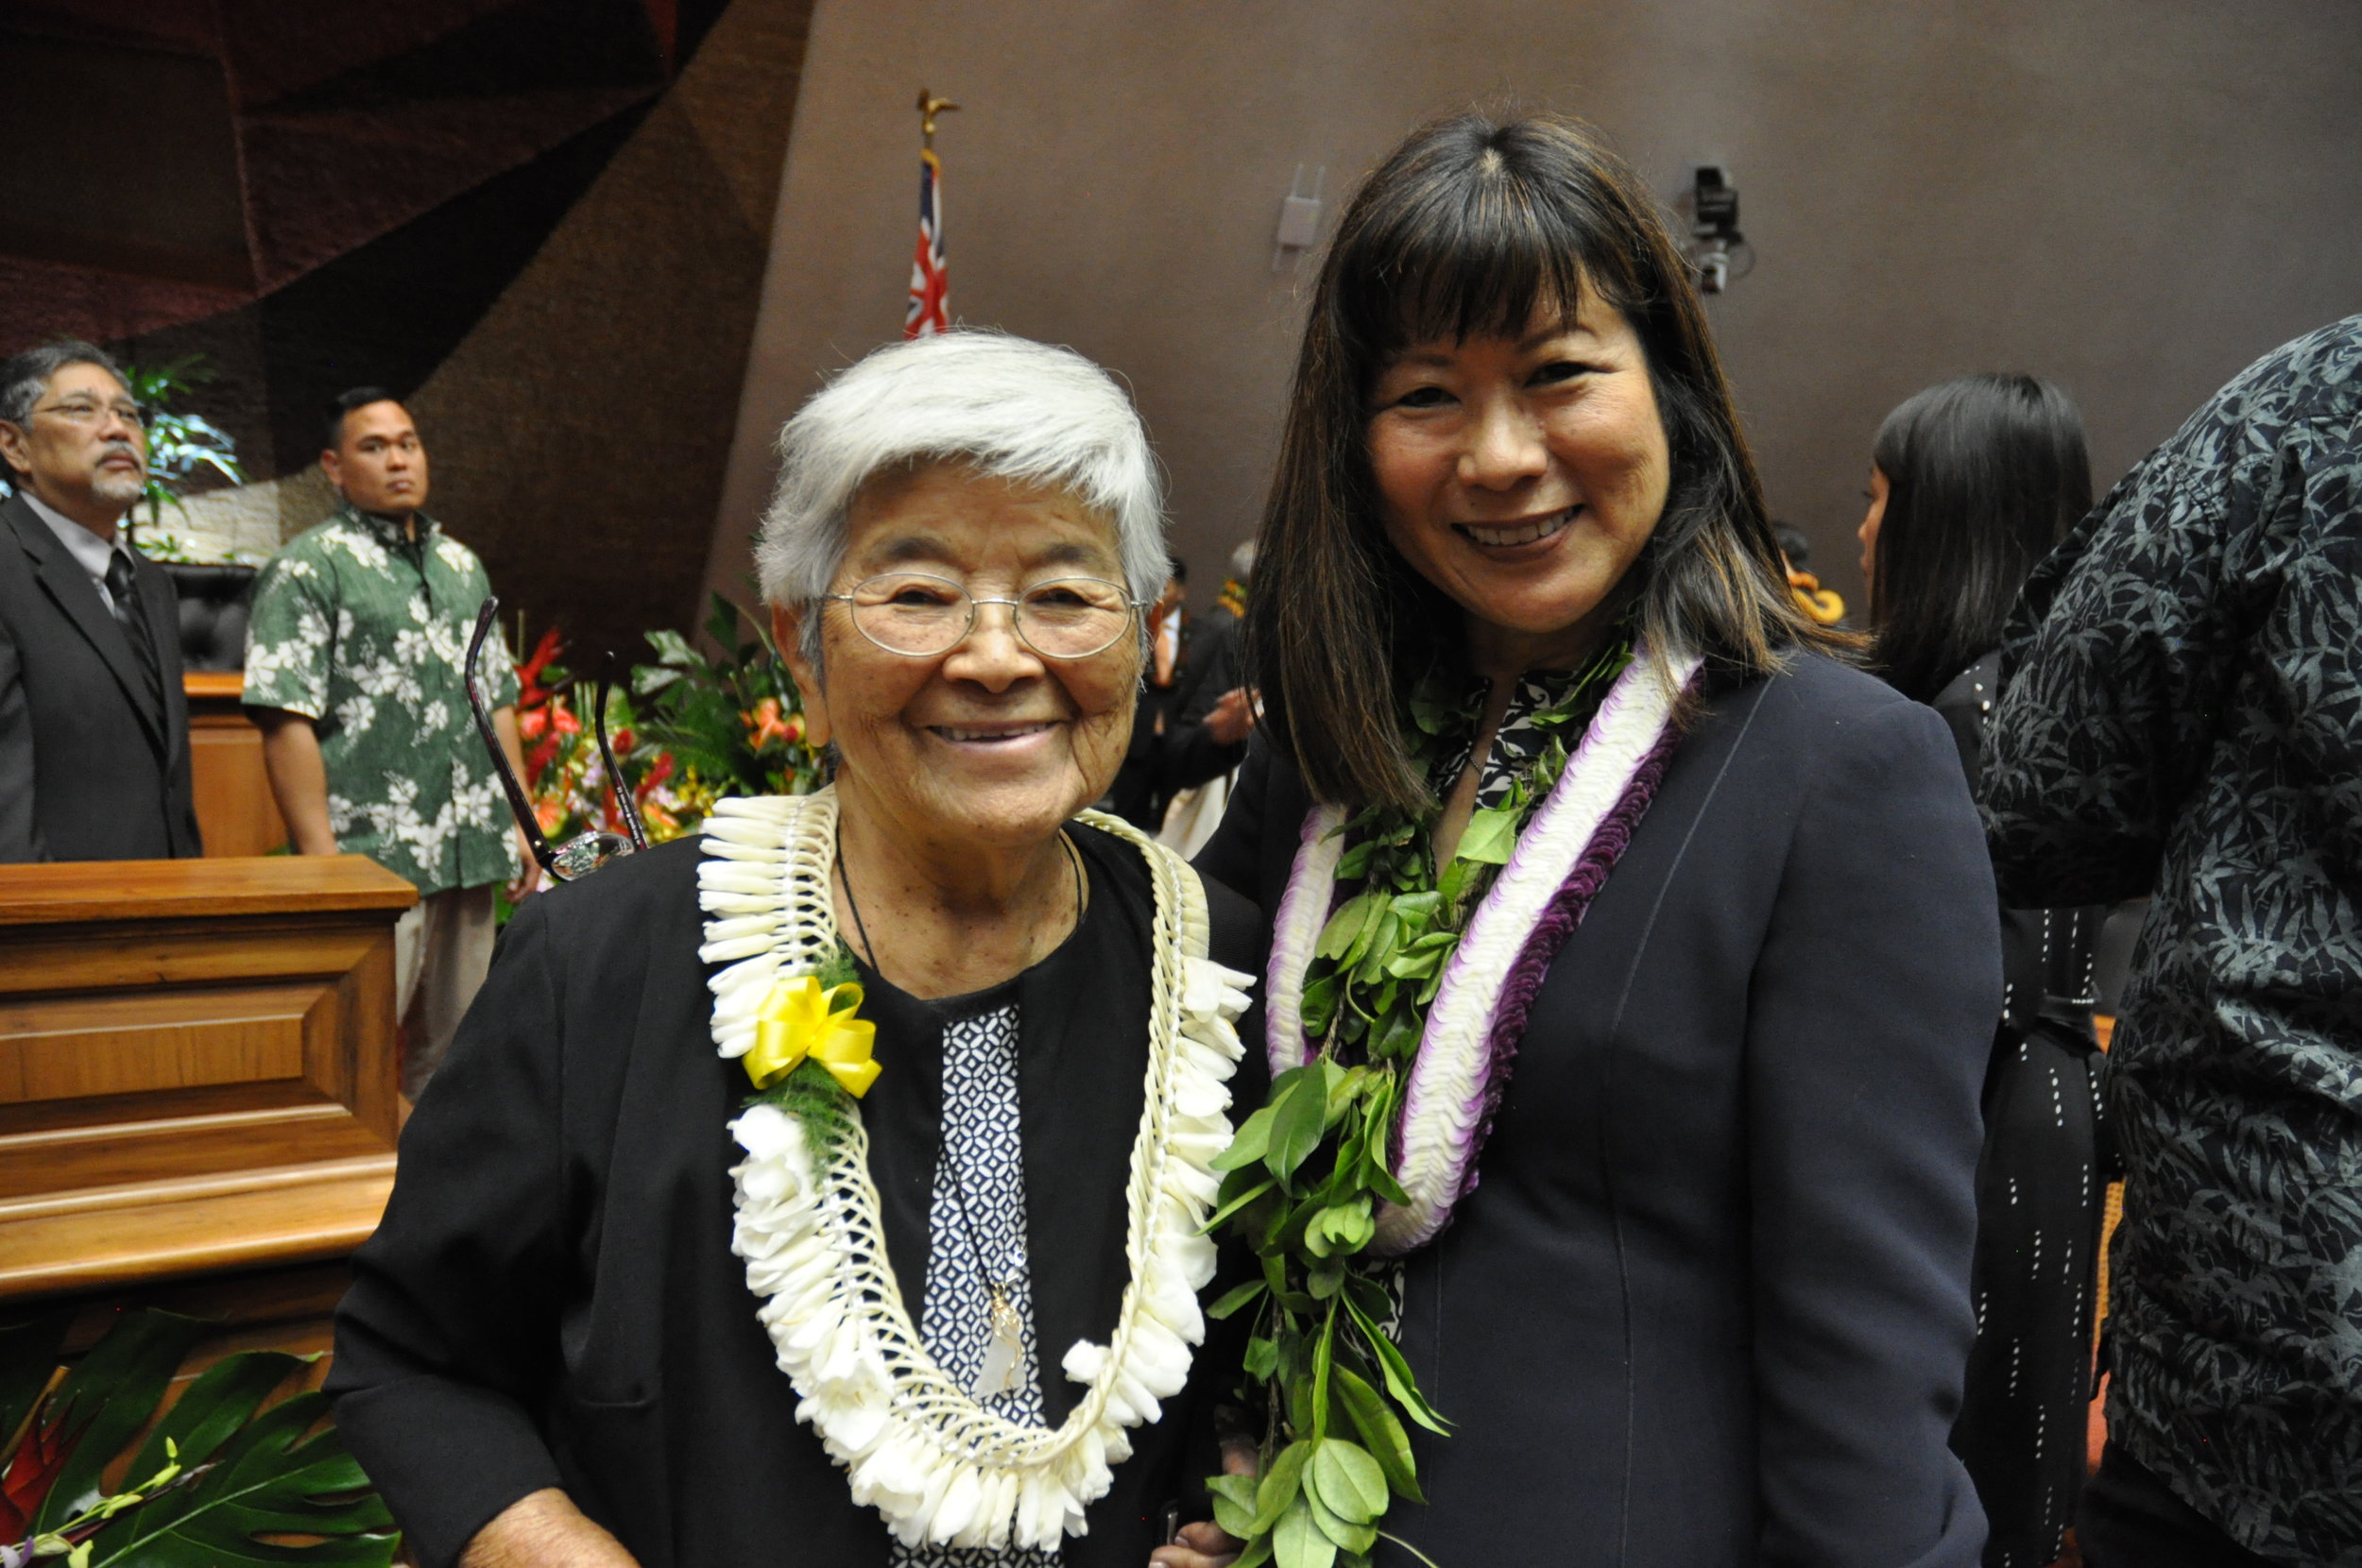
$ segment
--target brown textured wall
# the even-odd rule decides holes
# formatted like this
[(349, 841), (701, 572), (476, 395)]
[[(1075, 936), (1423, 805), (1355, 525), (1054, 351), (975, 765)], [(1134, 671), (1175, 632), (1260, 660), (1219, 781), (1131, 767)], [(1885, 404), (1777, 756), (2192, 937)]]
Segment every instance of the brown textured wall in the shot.
[(734, 581), (772, 471), (769, 438), (821, 375), (898, 334), (914, 224), (915, 92), (922, 82), (967, 106), (943, 122), (953, 309), (960, 317), (1076, 346), (1130, 377), (1172, 474), (1176, 539), (1210, 592), (1221, 555), (1258, 516), (1302, 310), (1292, 273), (1270, 270), (1277, 210), (1297, 164), (1326, 166), (1329, 203), (1417, 119), (1481, 100), (1558, 108), (1599, 123), (1669, 198), (1700, 161), (1731, 165), (1760, 264), (1710, 307), (1776, 507), (1814, 537), (1818, 568), (1851, 597), (1859, 591), (1852, 537), (1870, 438), (1886, 409), (1931, 381), (1976, 368), (2030, 369), (2061, 379), (2086, 408), (2102, 486), (2240, 366), (2298, 332), (2362, 308), (2362, 208), (2347, 198), (2362, 159), (2362, 118), (2352, 111), (2362, 42), (2350, 0), (2228, 7), (2199, 0), (1969, 0), (1943, 7), (1845, 0), (1292, 0), (1287, 5), (1149, 6), (1120, 0), (821, 0), (710, 575)]
[(672, 88), (488, 314), (418, 391), (411, 403), (435, 462), (433, 510), (483, 554), (505, 603), (524, 609), (530, 635), (556, 622), (577, 647), (576, 668), (590, 668), (603, 649), (644, 658), (642, 629), (688, 624), (696, 606), (762, 282), (781, 162), (796, 94), (810, 0), (733, 0)]

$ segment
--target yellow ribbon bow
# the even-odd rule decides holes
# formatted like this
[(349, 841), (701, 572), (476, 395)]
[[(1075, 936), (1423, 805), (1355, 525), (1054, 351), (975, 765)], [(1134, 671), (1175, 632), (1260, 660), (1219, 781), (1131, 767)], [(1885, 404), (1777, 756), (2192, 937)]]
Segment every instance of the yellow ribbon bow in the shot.
[(779, 981), (758, 1014), (756, 1043), (743, 1061), (756, 1089), (764, 1089), (783, 1079), (808, 1057), (819, 1063), (852, 1097), (863, 1097), (881, 1072), (881, 1065), (872, 1059), (875, 1025), (855, 1015), (864, 995), (859, 984), (844, 983), (824, 990), (815, 976), (806, 974)]

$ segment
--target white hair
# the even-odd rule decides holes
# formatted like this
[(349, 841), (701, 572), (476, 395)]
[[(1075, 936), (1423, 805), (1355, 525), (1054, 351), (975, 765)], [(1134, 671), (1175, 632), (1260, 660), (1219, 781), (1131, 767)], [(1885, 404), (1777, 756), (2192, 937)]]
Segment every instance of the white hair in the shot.
[[(778, 441), (781, 471), (755, 549), (763, 600), (776, 606), (808, 609), (830, 590), (847, 547), (847, 507), (864, 486), (881, 472), (934, 462), (962, 464), (984, 475), (1065, 491), (1113, 522), (1128, 593), (1136, 600), (1155, 600), (1169, 572), (1158, 475), (1142, 423), (1125, 392), (1107, 372), (1074, 351), (991, 331), (961, 330), (881, 348), (840, 373), (786, 422)], [(805, 616), (806, 646), (816, 653), (818, 616)]]

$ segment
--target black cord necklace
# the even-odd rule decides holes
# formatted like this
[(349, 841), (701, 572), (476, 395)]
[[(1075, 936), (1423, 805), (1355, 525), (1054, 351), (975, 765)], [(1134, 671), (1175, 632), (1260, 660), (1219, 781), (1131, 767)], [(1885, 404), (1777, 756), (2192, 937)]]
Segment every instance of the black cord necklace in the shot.
[[(882, 978), (882, 970), (878, 959), (878, 950), (868, 933), (845, 862), (842, 845), (841, 817), (835, 828), (834, 871), (842, 887), (868, 963)], [(1083, 915), (1085, 895), (1083, 871), (1078, 852), (1062, 829), (1058, 838), (1073, 873), (1075, 921), (1078, 928)]]
[[(946, 1157), (939, 1167), (949, 1174), (951, 1195), (979, 1272), (987, 1287), (990, 1338), (972, 1391), (982, 1399), (1013, 1389), (1022, 1347), (1022, 1321), (1015, 1308), (1008, 1281), (998, 1277), (983, 1248), (956, 1162)], [(835, 835), (835, 871), (871, 968), (882, 977), (876, 947), (868, 932), (844, 861), (840, 817)], [(1084, 887), (1079, 854), (1062, 830), (1060, 837), (1074, 875), (1076, 924), (1082, 919)]]

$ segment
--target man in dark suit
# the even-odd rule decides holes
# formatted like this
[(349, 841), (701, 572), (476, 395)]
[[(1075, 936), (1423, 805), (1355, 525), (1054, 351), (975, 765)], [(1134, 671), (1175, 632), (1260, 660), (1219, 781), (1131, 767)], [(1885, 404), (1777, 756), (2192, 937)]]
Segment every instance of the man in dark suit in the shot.
[(203, 853), (193, 805), (186, 707), (174, 591), (162, 570), (133, 550), (117, 526), (142, 494), (145, 480), (145, 437), (141, 413), (110, 356), (88, 343), (60, 341), (0, 363), (0, 454), (16, 493), (0, 505), (0, 861), (176, 858)]
[(1231, 639), (1203, 639), (1185, 612), (1187, 565), (1173, 556), (1165, 591), (1149, 611), (1149, 657), (1126, 758), (1104, 806), (1152, 835), (1159, 832), (1175, 793), (1224, 775), (1241, 763), (1255, 723), (1250, 697), (1240, 686)]

